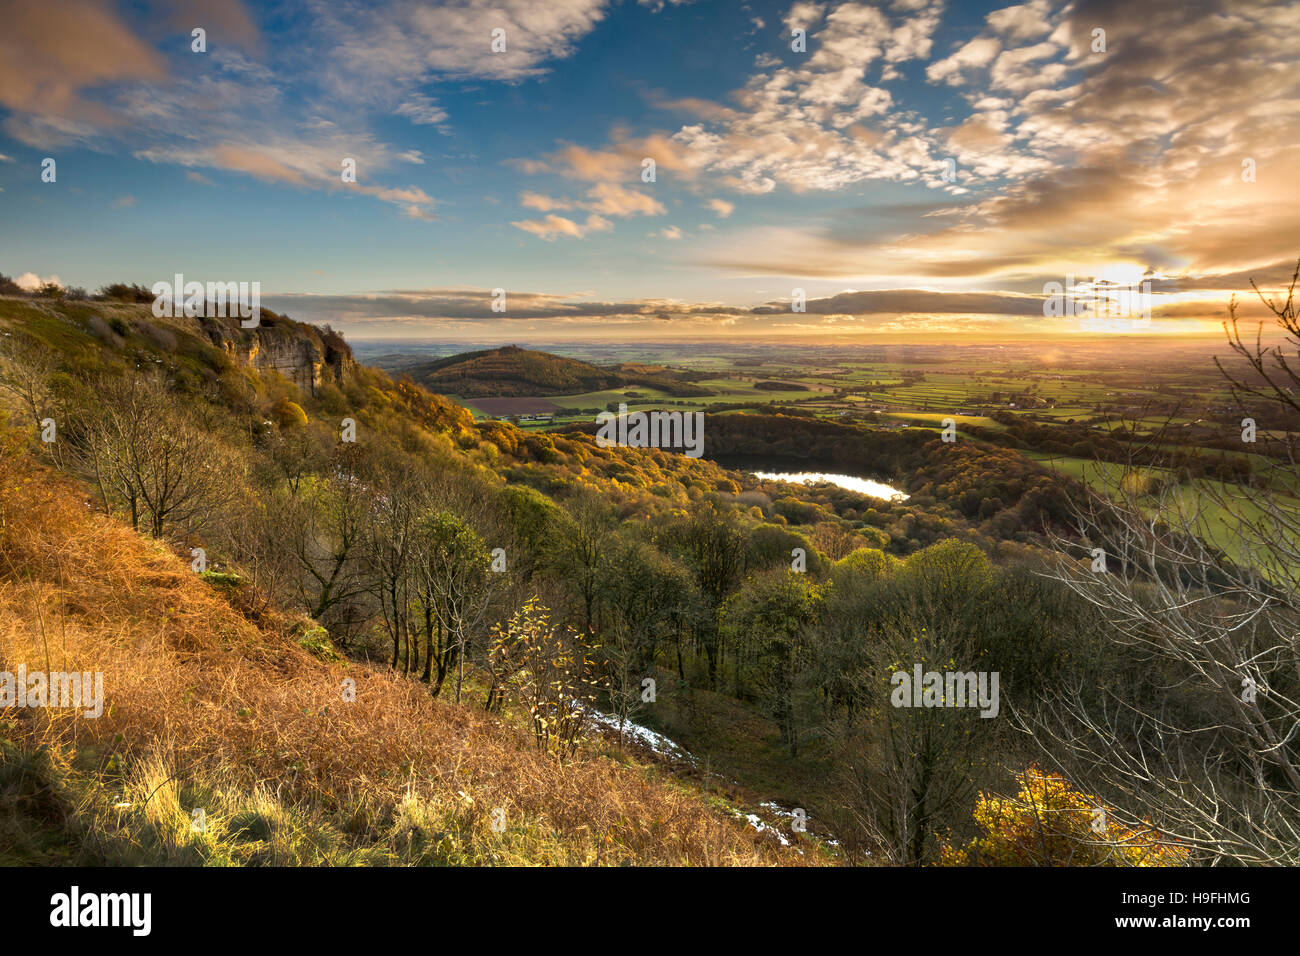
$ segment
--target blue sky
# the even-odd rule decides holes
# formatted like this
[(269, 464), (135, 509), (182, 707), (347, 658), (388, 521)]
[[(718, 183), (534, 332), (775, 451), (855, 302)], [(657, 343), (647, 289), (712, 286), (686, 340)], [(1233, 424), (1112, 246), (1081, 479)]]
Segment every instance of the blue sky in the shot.
[[(1292, 50), (1297, 7), (1262, 3), (944, 3), (936, 1), (725, 3), (590, 0), (413, 2), (18, 0), (0, 55), (0, 272), (94, 288), (116, 279), (148, 283), (172, 276), (261, 282), (264, 303), (313, 321), (331, 321), (355, 337), (414, 336), (500, 339), (1033, 334), (1114, 329), (1065, 326), (1042, 317), (1043, 284), (1076, 276), (1151, 280), (1158, 294), (1157, 328), (1183, 332), (1208, 328), (1250, 277), (1277, 284), (1300, 253), (1294, 212), (1299, 120)], [(495, 287), (509, 293), (505, 317), (487, 308)], [(788, 310), (795, 288), (811, 300), (806, 314)], [(340, 180), (343, 158), (356, 159), (356, 183)], [(206, 51), (191, 51), (193, 28), (205, 29)], [(56, 160), (56, 181), (40, 180), (45, 157)], [(653, 184), (640, 178), (645, 157), (658, 164)], [(490, 49), (495, 28), (505, 30), (505, 53)], [(793, 29), (806, 31), (806, 50), (792, 50)]]

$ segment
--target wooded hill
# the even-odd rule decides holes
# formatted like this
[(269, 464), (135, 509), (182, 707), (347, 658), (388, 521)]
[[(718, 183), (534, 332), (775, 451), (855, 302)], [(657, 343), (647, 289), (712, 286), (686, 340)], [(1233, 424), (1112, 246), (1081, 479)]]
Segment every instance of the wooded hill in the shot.
[(710, 390), (691, 384), (692, 375), (663, 368), (632, 365), (603, 368), (579, 360), (511, 345), (495, 349), (463, 353), (427, 362), (404, 365), (400, 373), (432, 391), (467, 398), (570, 395), (635, 385), (651, 386), (680, 397), (711, 395)]

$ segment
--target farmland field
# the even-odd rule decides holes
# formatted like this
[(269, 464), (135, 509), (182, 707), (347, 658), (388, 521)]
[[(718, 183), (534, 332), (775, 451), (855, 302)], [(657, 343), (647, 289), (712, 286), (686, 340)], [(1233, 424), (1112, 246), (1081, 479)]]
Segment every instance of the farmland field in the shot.
[[(1143, 495), (1153, 508), (1188, 509), (1195, 505), (1204, 538), (1236, 557), (1235, 518), (1209, 492), (1204, 480), (1176, 474), (1156, 461), (1135, 469), (1117, 460), (1099, 459), (1088, 450), (1115, 438), (1159, 456), (1192, 455), (1214, 466), (1232, 460), (1256, 475), (1267, 470), (1267, 459), (1239, 445), (1239, 419), (1224, 385), (1204, 370), (1223, 345), (1213, 340), (1179, 346), (1154, 363), (1129, 344), (1095, 343), (1076, 347), (1072, 356), (1016, 346), (847, 346), (843, 347), (642, 345), (550, 346), (557, 354), (613, 369), (630, 362), (684, 376), (707, 395), (685, 397), (646, 383), (566, 395), (457, 399), (478, 417), (508, 418), (530, 432), (592, 421), (597, 413), (625, 405), (631, 410), (703, 411), (728, 415), (781, 410), (874, 428), (940, 430), (946, 418), (956, 423), (960, 440), (1004, 443), (1029, 459), (1109, 494), (1122, 487)], [(379, 359), (398, 376), (411, 358), (388, 353)], [(1294, 478), (1278, 481), (1285, 502), (1296, 503)], [(1222, 488), (1228, 500), (1242, 487), (1229, 482)], [(758, 383), (789, 384), (791, 388), (757, 387)], [(1162, 505), (1150, 492), (1166, 489)], [(1259, 517), (1247, 507), (1246, 519)]]
[(558, 407), (551, 399), (503, 397), (504, 398), (477, 398), (462, 400), (464, 404), (473, 409), (495, 417), (526, 414), (541, 414), (553, 412)]

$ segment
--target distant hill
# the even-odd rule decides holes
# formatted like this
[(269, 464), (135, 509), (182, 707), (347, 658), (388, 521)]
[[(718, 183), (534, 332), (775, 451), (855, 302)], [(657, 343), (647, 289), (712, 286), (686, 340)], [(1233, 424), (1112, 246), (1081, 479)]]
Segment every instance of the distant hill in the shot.
[(495, 349), (463, 353), (435, 360), (404, 364), (394, 369), (434, 392), (470, 398), (572, 395), (631, 385), (654, 387), (679, 397), (706, 396), (712, 391), (691, 382), (695, 375), (662, 367), (631, 364), (605, 368), (575, 359), (511, 345)]

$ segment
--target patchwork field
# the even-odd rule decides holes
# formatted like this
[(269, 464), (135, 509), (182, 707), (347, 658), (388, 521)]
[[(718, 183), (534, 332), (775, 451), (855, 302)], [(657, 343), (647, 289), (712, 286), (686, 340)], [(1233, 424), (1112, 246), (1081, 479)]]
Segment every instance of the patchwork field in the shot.
[[(653, 345), (554, 347), (566, 356), (611, 369), (627, 362), (659, 367), (689, 378), (709, 395), (684, 397), (650, 385), (632, 385), (569, 395), (457, 399), (478, 417), (509, 418), (527, 430), (544, 430), (590, 419), (621, 404), (639, 410), (709, 411), (713, 414), (743, 414), (774, 405), (813, 415), (877, 427), (937, 430), (952, 417), (963, 434), (1006, 435), (1006, 443), (1031, 459), (1109, 493), (1123, 487), (1144, 494), (1154, 508), (1195, 514), (1205, 539), (1238, 557), (1236, 524), (1260, 517), (1249, 503), (1238, 512), (1223, 505), (1242, 487), (1229, 482), (1214, 493), (1203, 480), (1177, 476), (1158, 465), (1135, 470), (1113, 460), (1098, 460), (1077, 452), (1094, 444), (1088, 435), (1116, 437), (1163, 456), (1200, 456), (1218, 462), (1225, 453), (1214, 441), (1234, 432), (1239, 420), (1224, 382), (1205, 371), (1223, 345), (1208, 341), (1160, 352), (1160, 362), (1128, 343), (1098, 342), (1043, 354), (1029, 347), (1003, 346), (810, 347)], [(1233, 453), (1257, 474), (1267, 469), (1267, 458), (1243, 450)], [(1293, 478), (1277, 484), (1285, 503), (1300, 504)], [(1028, 447), (1017, 421), (1037, 428)], [(401, 355), (386, 356), (395, 372), (403, 366)], [(759, 388), (757, 383), (784, 383), (791, 388)], [(1277, 438), (1261, 425), (1261, 439)]]
[(530, 414), (544, 414), (554, 412), (559, 406), (549, 399), (534, 397), (522, 398), (505, 397), (501, 398), (491, 398), (455, 399), (471, 409), (495, 417)]

